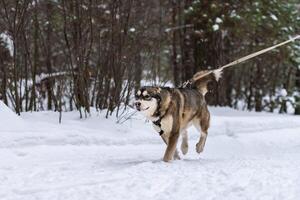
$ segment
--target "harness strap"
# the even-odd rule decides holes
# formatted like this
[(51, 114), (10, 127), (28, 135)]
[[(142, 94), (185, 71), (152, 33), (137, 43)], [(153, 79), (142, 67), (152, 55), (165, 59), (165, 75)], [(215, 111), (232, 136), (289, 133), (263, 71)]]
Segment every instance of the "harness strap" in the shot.
[(164, 131), (162, 129), (159, 133), (160, 136), (163, 135)]
[(160, 128), (159, 134), (161, 137), (164, 133), (164, 132), (161, 128), (161, 121), (165, 116), (168, 111), (168, 109), (165, 111), (163, 115), (161, 115), (160, 106), (161, 108), (161, 98), (159, 95), (155, 97), (158, 99), (158, 106), (156, 111), (155, 112), (153, 116), (159, 117), (158, 118), (156, 121), (152, 121), (152, 123)]
[(164, 116), (161, 116), (157, 119), (159, 120), (153, 121), (152, 122), (152, 123), (160, 128), (159, 135), (161, 136), (164, 132), (161, 128), (161, 121)]

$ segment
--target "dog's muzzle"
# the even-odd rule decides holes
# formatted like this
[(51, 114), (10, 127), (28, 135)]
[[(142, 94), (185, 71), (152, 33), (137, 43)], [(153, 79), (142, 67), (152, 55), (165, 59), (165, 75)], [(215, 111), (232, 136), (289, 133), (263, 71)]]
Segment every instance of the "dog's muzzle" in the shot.
[(138, 111), (141, 111), (141, 103), (139, 102), (135, 102), (135, 106)]
[(145, 111), (149, 109), (151, 107), (147, 107), (146, 109), (141, 109), (141, 103), (139, 102), (135, 102), (135, 106), (138, 111)]

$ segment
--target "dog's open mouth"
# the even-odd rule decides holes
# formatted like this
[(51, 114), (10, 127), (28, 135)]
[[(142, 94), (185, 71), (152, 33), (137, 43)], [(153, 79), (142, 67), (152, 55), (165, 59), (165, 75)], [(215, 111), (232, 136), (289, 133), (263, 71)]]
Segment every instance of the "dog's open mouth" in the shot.
[(148, 107), (144, 109), (140, 109), (140, 108), (136, 110), (141, 111), (145, 111), (149, 109), (151, 107)]

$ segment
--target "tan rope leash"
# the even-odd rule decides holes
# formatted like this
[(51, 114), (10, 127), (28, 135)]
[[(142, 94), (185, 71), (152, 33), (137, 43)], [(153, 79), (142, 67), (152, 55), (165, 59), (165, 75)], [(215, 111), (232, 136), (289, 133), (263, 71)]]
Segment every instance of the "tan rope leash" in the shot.
[[(215, 70), (219, 70), (222, 71), (222, 70), (231, 66), (233, 66), (246, 61), (250, 59), (265, 53), (279, 47), (291, 42), (293, 42), (298, 39), (300, 39), (300, 35), (298, 35), (290, 39), (276, 45), (263, 49), (259, 51), (243, 57), (230, 63), (223, 66)], [(195, 80), (193, 76), (193, 78), (183, 83), (182, 87), (186, 87), (188, 85), (193, 83), (193, 82), (214, 72), (214, 70), (212, 70), (211, 70), (206, 73), (200, 76), (200, 77), (198, 76), (196, 80)]]

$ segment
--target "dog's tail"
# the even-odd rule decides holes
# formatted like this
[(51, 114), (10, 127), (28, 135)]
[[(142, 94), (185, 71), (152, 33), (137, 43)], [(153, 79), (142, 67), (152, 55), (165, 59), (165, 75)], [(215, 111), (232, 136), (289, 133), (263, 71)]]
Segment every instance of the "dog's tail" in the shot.
[(206, 94), (208, 90), (207, 87), (208, 82), (213, 81), (219, 81), (219, 80), (221, 77), (222, 73), (222, 69), (217, 69), (215, 70), (205, 70), (197, 72), (192, 78), (191, 80), (190, 80), (193, 85), (194, 86), (204, 95)]

